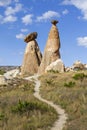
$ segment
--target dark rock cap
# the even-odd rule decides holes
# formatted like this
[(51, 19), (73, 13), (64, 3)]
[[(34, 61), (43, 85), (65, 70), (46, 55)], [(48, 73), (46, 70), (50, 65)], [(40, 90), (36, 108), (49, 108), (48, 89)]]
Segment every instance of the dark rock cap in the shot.
[(24, 41), (27, 43), (31, 41), (36, 39), (38, 34), (36, 33), (38, 32), (35, 32), (31, 33), (24, 38)]
[(55, 25), (59, 22), (57, 20), (53, 20), (50, 22), (54, 25)]

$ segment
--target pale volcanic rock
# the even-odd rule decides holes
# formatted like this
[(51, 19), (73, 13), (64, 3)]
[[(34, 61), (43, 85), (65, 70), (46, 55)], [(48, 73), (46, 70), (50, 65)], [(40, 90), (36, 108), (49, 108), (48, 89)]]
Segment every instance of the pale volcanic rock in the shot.
[(0, 75), (0, 85), (4, 85), (7, 84), (5, 77), (2, 75)]
[(58, 59), (60, 59), (60, 51), (59, 53), (60, 46), (60, 42), (59, 33), (57, 28), (56, 25), (58, 22), (59, 21), (54, 20), (50, 23), (52, 23), (52, 26), (50, 31), (49, 34), (48, 38), (44, 52), (44, 53), (41, 64), (39, 68), (39, 69), (38, 73), (41, 74), (42, 74), (46, 71), (45, 70), (47, 67), (48, 66), (53, 62), (57, 60)]
[(65, 71), (65, 67), (62, 60), (60, 59), (57, 60), (53, 62), (48, 66), (47, 67), (45, 70), (45, 72), (48, 72), (52, 70), (55, 72), (60, 72), (61, 73)]
[(80, 63), (82, 62), (78, 60), (78, 61), (75, 62), (72, 67), (74, 71), (75, 69), (79, 70), (77, 69), (82, 70), (85, 68), (83, 63)]
[(32, 75), (36, 73), (37, 73), (38, 69), (38, 68), (40, 65), (42, 57), (42, 55), (39, 48), (38, 44), (35, 39), (37, 37), (33, 37), (35, 38), (30, 41), (29, 38), (27, 41), (29, 40), (29, 42), (27, 44), (24, 56), (24, 60), (21, 68), (21, 75), (27, 76)]

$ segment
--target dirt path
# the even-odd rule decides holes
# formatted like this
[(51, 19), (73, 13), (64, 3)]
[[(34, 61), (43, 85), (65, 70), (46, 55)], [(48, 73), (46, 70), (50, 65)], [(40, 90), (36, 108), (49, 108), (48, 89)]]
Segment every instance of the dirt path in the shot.
[(44, 99), (40, 96), (39, 92), (40, 84), (41, 84), (39, 80), (38, 79), (38, 75), (33, 76), (28, 78), (25, 78), (32, 81), (34, 78), (35, 86), (35, 91), (34, 96), (41, 101), (46, 103), (53, 107), (57, 112), (58, 114), (58, 120), (56, 121), (51, 129), (52, 130), (62, 130), (65, 124), (67, 119), (67, 115), (66, 115), (64, 110), (58, 105), (54, 104), (54, 103)]

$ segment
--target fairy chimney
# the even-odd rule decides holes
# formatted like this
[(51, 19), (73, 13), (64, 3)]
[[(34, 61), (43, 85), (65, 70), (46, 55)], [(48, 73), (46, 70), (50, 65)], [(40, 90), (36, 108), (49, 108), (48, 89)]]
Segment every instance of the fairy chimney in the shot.
[(38, 33), (34, 32), (25, 37), (24, 41), (27, 43), (26, 49), (25, 50), (23, 63), (21, 69), (21, 73), (23, 76), (27, 76), (32, 75), (36, 73), (37, 73), (38, 69), (38, 68), (40, 65), (42, 57), (42, 55), (39, 48), (37, 41), (35, 39), (37, 38), (37, 34)]
[(41, 64), (39, 68), (39, 69), (38, 73), (41, 74), (42, 74), (46, 71), (45, 70), (47, 67), (48, 66), (53, 62), (54, 62), (59, 59), (60, 59), (60, 51), (59, 53), (60, 46), (60, 42), (59, 33), (57, 28), (56, 25), (58, 22), (59, 21), (54, 20), (50, 22), (52, 23), (52, 25), (51, 29), (49, 33), (48, 38), (44, 52), (44, 53)]

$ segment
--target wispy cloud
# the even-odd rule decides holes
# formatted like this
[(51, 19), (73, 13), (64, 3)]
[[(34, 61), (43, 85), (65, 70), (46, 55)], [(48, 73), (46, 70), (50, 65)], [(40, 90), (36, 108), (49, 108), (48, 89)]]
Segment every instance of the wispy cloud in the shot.
[(28, 29), (21, 29), (21, 32), (28, 32)]
[(33, 15), (32, 14), (28, 14), (23, 17), (22, 18), (22, 23), (26, 24), (24, 25), (32, 24), (33, 20), (32, 19)]
[[(6, 9), (3, 16), (1, 14), (0, 17), (0, 22), (1, 24), (14, 22), (17, 21), (18, 17), (17, 19), (16, 13), (22, 10), (22, 4), (18, 3), (16, 3), (14, 8), (10, 6), (6, 7)], [(10, 3), (13, 1), (9, 1)], [(15, 2), (17, 2), (16, 0)], [(3, 1), (2, 3), (4, 3)], [(7, 2), (8, 2), (8, 1), (7, 1)]]
[(19, 34), (17, 34), (16, 37), (18, 39), (24, 39), (25, 35), (21, 33)]
[(54, 17), (60, 17), (60, 14), (58, 12), (52, 11), (48, 11), (44, 13), (43, 12), (42, 16), (38, 16), (36, 20), (37, 21), (39, 22), (45, 20), (45, 21)]
[(16, 16), (8, 15), (10, 16), (2, 17), (2, 23), (1, 21), (2, 25), (4, 23), (13, 22), (17, 21), (17, 17)]
[(78, 37), (77, 40), (78, 45), (81, 46), (87, 47), (87, 36), (83, 37)]
[(0, 0), (0, 6), (6, 6), (10, 4), (11, 2), (11, 0)]
[(83, 15), (83, 19), (87, 20), (87, 0), (65, 0), (61, 3), (67, 5), (73, 5), (77, 8), (80, 9)]
[(5, 7), (9, 5), (13, 2), (17, 3), (18, 2), (20, 1), (18, 0), (0, 0), (0, 6)]
[(62, 11), (62, 14), (65, 15), (69, 13), (70, 12), (66, 9)]
[(10, 7), (12, 6), (7, 7), (6, 12), (5, 10), (5, 15), (13, 15), (18, 12), (22, 10), (22, 4), (16, 4), (14, 8)]

